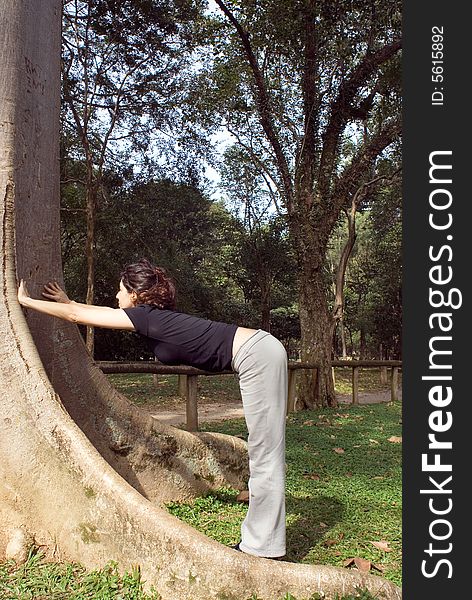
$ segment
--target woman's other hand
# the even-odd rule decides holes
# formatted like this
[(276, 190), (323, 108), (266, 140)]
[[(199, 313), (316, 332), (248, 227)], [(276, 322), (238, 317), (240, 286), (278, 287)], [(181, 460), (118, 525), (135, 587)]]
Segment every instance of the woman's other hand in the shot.
[(55, 282), (50, 282), (44, 286), (44, 290), (42, 294), (44, 297), (59, 303), (71, 303), (71, 301), (64, 290), (59, 286), (57, 282), (53, 281)]
[(22, 278), (18, 289), (18, 299), (19, 303), (23, 306), (26, 304), (27, 300), (30, 296), (26, 286), (26, 284)]

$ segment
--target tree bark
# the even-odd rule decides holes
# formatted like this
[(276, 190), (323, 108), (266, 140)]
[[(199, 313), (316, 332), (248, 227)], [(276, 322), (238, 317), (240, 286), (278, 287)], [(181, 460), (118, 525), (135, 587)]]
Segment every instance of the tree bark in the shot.
[[(85, 191), (86, 193), (86, 227), (87, 231), (86, 244), (87, 274), (87, 286), (86, 303), (90, 305), (94, 304), (95, 260), (95, 230), (97, 206), (97, 185), (93, 177), (93, 166), (89, 160), (87, 160), (87, 175)], [(94, 328), (90, 326), (86, 326), (86, 347), (91, 357), (94, 358)]]
[(345, 359), (347, 358), (347, 349), (346, 338), (344, 322), (343, 316), (340, 320), (339, 326), (340, 330), (340, 334), (342, 349), (342, 358)]
[[(335, 279), (335, 292), (334, 305), (332, 313), (333, 317), (333, 333), (332, 335), (333, 341), (337, 325), (343, 323), (344, 309), (344, 293), (345, 279), (348, 262), (352, 252), (356, 239), (356, 205), (355, 200), (353, 200), (350, 211), (346, 211), (348, 226), (348, 238), (341, 253)], [(343, 356), (345, 356), (345, 341), (343, 338)]]
[(261, 304), (260, 308), (261, 312), (261, 329), (265, 331), (270, 332), (271, 323), (270, 304), (270, 283), (268, 289), (261, 290)]
[(300, 350), (302, 362), (310, 362), (320, 364), (317, 373), (304, 370), (300, 377), (299, 394), (299, 403), (302, 408), (312, 409), (316, 406), (336, 406), (336, 401), (331, 366), (331, 359), (333, 340), (333, 317), (328, 307), (327, 294), (327, 284), (324, 274), (324, 260), (328, 235), (321, 234), (322, 224), (314, 226), (313, 219), (306, 215), (301, 218), (292, 220), (292, 228), (291, 233), (297, 246), (300, 276), (299, 291), (299, 311), (301, 334), (301, 345)]
[(299, 400), (304, 408), (311, 409), (317, 406), (337, 406), (331, 367), (332, 337), (332, 316), (328, 309), (325, 284), (323, 273), (315, 270), (311, 274), (309, 282), (305, 280), (303, 273), (300, 285), (300, 302), (299, 306), (301, 333), (301, 362), (313, 362), (319, 365), (317, 373), (304, 370), (300, 377)]
[(360, 340), (359, 355), (359, 359), (363, 361), (366, 357), (366, 336), (365, 327), (361, 325), (360, 332)]

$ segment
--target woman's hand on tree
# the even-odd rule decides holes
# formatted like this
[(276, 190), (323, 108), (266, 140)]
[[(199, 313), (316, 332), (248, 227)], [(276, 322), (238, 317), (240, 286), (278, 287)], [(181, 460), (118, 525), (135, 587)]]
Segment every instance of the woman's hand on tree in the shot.
[(44, 290), (42, 294), (45, 297), (56, 302), (63, 303), (70, 303), (71, 301), (64, 290), (59, 286), (57, 282), (53, 281), (55, 282), (50, 282), (44, 286)]
[(24, 305), (30, 296), (25, 283), (23, 279), (22, 279), (19, 286), (18, 293), (18, 300), (21, 305)]

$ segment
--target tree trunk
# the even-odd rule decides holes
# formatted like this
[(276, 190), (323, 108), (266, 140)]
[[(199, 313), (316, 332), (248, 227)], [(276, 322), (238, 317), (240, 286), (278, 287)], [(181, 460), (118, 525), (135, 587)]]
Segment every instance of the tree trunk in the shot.
[(261, 329), (265, 331), (270, 332), (270, 293), (263, 293), (261, 297)]
[[(302, 361), (319, 364), (317, 372), (305, 370), (300, 374), (299, 397), (300, 408), (312, 409), (316, 406), (337, 406), (331, 368), (334, 328), (335, 321), (328, 306), (327, 295), (327, 282), (324, 275), (324, 259), (326, 252), (326, 246), (329, 235), (323, 229), (323, 224), (319, 222), (315, 224), (309, 210), (305, 210), (290, 221), (290, 233), (297, 249), (298, 269), (300, 274), (299, 287), (299, 312), (301, 336), (300, 353)], [(308, 201), (300, 204), (310, 205)]]
[(356, 194), (351, 204), (351, 208), (345, 211), (347, 219), (348, 229), (348, 238), (341, 253), (335, 279), (335, 292), (334, 305), (332, 313), (333, 317), (333, 340), (338, 323), (341, 331), (342, 349), (342, 357), (346, 358), (346, 348), (343, 323), (345, 303), (344, 294), (345, 279), (348, 263), (357, 237), (356, 230), (356, 216), (357, 206), (356, 201), (359, 194)]
[(361, 325), (360, 332), (360, 341), (359, 356), (360, 360), (364, 360), (366, 357), (366, 336), (365, 327)]
[(17, 276), (26, 280), (33, 296), (39, 296), (43, 284), (53, 277), (62, 282), (59, 239), (59, 187), (60, 36), (61, 0), (38, 0), (34, 3), (4, 0), (0, 17), (0, 38), (5, 43), (0, 58), (0, 148), (1, 224), (0, 363), (1, 409), (0, 430), (0, 553), (19, 531), (34, 537), (36, 543), (50, 548), (56, 559), (80, 561), (87, 568), (100, 567), (112, 559), (127, 571), (137, 564), (147, 585), (154, 585), (164, 600), (205, 600), (225, 597), (246, 598), (252, 594), (275, 600), (288, 590), (299, 597), (321, 592), (332, 598), (338, 590), (349, 594), (358, 586), (395, 600), (401, 599), (399, 588), (381, 578), (329, 567), (276, 563), (236, 552), (209, 539), (157, 506), (170, 498), (187, 498), (225, 483), (239, 486), (246, 474), (244, 442), (228, 436), (187, 433), (162, 424), (143, 413), (115, 391), (90, 358), (75, 326), (34, 312), (25, 315), (17, 300)]
[(340, 333), (342, 348), (342, 359), (344, 360), (348, 358), (347, 352), (346, 337), (345, 333), (344, 318), (341, 318), (339, 325), (340, 329)]
[[(244, 445), (231, 438), (213, 438), (208, 433), (198, 437), (164, 425), (136, 408), (114, 389), (88, 355), (76, 325), (32, 311), (26, 311), (26, 321), (16, 299), (17, 280), (24, 278), (32, 295), (40, 298), (43, 284), (52, 279), (61, 282), (59, 181), (60, 31), (61, 3), (57, 0), (42, 0), (34, 10), (26, 4), (9, 0), (9, 13), (5, 13), (4, 38), (9, 40), (9, 52), (0, 66), (3, 84), (1, 146), (3, 150), (1, 172), (5, 203), (3, 217), (2, 245), (3, 275), (8, 271), (7, 298), (3, 297), (1, 316), (7, 331), (2, 337), (1, 374), (11, 381), (28, 371), (28, 385), (3, 382), (3, 390), (15, 390), (9, 398), (22, 412), (25, 400), (35, 402), (38, 410), (48, 410), (41, 405), (54, 397), (54, 402), (66, 410), (72, 433), (57, 429), (57, 437), (84, 434), (99, 453), (126, 481), (150, 500), (158, 502), (179, 498), (190, 498), (231, 481), (233, 485), (242, 486), (247, 473)], [(11, 448), (23, 441), (21, 437), (13, 438), (9, 432)], [(13, 341), (18, 347), (17, 357), (7, 349)], [(35, 16), (36, 8), (43, 30), (39, 29)], [(50, 30), (49, 21), (54, 23), (55, 37)], [(37, 393), (27, 398), (36, 384)], [(227, 461), (235, 448), (234, 460)]]
[(301, 335), (301, 361), (319, 364), (317, 373), (304, 370), (300, 377), (299, 400), (302, 407), (309, 409), (319, 406), (337, 406), (332, 375), (331, 360), (333, 333), (333, 319), (328, 307), (326, 295), (326, 286), (321, 269), (305, 268), (301, 275), (299, 304)]
[[(94, 302), (95, 262), (95, 230), (97, 203), (97, 186), (93, 179), (93, 167), (91, 158), (87, 157), (86, 199), (86, 223), (87, 229), (86, 248), (87, 270), (87, 286), (86, 303), (92, 305)], [(86, 347), (92, 359), (94, 355), (94, 328), (90, 326), (86, 326)]]

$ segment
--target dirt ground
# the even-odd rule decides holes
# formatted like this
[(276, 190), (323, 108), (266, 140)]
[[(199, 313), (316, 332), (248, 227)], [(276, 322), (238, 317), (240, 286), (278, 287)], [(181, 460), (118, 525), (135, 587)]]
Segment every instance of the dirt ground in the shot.
[[(243, 408), (241, 402), (233, 403), (211, 403), (199, 402), (198, 409), (199, 423), (225, 420), (243, 417)], [(180, 402), (162, 409), (158, 409), (154, 406), (149, 406), (149, 411), (152, 416), (168, 424), (175, 425), (180, 425), (185, 424), (186, 419), (185, 410), (185, 402)], [(391, 397), (390, 390), (359, 393), (359, 404), (370, 404), (384, 402), (389, 402)], [(347, 394), (338, 394), (337, 399), (340, 404), (347, 404), (351, 402), (351, 395)], [(400, 388), (398, 394), (400, 400), (402, 395)]]

